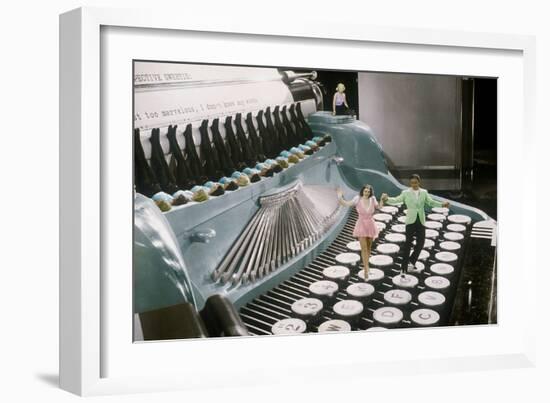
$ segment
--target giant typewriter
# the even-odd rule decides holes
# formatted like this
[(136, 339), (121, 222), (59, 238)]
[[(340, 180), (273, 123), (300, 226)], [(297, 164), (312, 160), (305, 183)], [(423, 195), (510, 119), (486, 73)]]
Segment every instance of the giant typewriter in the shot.
[(243, 336), (491, 323), (495, 322), (495, 222), (480, 210), (451, 201), (450, 209), (436, 208), (427, 212), (426, 241), (415, 272), (399, 276), (400, 246), (404, 240), (404, 206), (384, 206), (374, 215), (381, 234), (373, 244), (368, 282), (362, 276), (359, 243), (351, 235), (357, 215), (354, 209), (340, 206), (335, 190), (340, 187), (348, 200), (366, 183), (373, 185), (377, 198), (384, 192), (396, 196), (404, 187), (389, 173), (381, 147), (369, 127), (352, 116), (335, 116), (323, 110), (323, 96), (314, 72), (302, 74), (274, 69), (143, 63), (135, 63), (134, 133), (135, 179), (134, 226), (134, 339), (138, 341), (196, 337)]

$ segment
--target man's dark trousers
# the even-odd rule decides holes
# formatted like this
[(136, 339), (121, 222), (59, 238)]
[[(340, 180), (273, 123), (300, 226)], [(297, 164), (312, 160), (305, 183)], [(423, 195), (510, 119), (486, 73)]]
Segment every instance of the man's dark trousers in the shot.
[[(406, 274), (409, 262), (411, 262), (414, 266), (424, 246), (425, 238), (425, 226), (421, 222), (418, 215), (415, 222), (411, 224), (406, 224), (406, 239), (402, 251), (402, 261), (401, 272)], [(411, 246), (412, 246), (413, 238), (416, 238), (416, 245), (413, 252), (409, 257)]]

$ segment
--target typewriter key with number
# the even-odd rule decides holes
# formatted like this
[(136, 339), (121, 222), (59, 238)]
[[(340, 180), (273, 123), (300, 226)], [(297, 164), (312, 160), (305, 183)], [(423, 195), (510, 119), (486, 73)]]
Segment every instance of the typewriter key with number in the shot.
[(288, 319), (283, 319), (277, 322), (272, 326), (271, 331), (274, 335), (278, 335), (297, 334), (304, 333), (307, 329), (307, 325), (303, 320), (294, 318), (286, 318)]
[(294, 315), (307, 323), (312, 323), (316, 321), (319, 317), (323, 308), (323, 305), (322, 301), (316, 298), (304, 298), (294, 302), (291, 306), (291, 309)]

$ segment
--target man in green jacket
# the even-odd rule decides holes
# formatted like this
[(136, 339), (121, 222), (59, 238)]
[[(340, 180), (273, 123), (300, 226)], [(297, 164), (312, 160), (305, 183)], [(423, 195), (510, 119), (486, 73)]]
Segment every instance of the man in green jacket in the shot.
[[(381, 200), (390, 205), (405, 203), (407, 209), (406, 222), (406, 240), (402, 248), (402, 257), (401, 276), (410, 270), (413, 270), (416, 262), (423, 248), (425, 240), (425, 205), (432, 207), (449, 207), (449, 202), (439, 202), (433, 199), (425, 189), (420, 188), (420, 176), (414, 173), (410, 178), (410, 188), (403, 190), (399, 196), (395, 197), (389, 197), (385, 192), (381, 196)], [(410, 251), (413, 240), (416, 237), (416, 245), (411, 256)]]

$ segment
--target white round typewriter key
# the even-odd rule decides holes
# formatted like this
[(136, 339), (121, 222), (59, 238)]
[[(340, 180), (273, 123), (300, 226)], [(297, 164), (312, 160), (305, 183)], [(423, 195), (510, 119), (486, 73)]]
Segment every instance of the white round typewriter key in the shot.
[(272, 326), (271, 330), (274, 335), (295, 334), (303, 333), (306, 331), (307, 327), (306, 323), (303, 320), (294, 318), (286, 318), (288, 319), (283, 319), (277, 322)]
[[(426, 260), (429, 256), (429, 252), (423, 249), (420, 253), (418, 259), (421, 260)], [(410, 254), (411, 256), (413, 252), (415, 251), (411, 250)]]
[(380, 232), (381, 231), (385, 230), (386, 226), (386, 224), (382, 222), (378, 221), (376, 221), (375, 224), (377, 228), (378, 228)]
[(352, 253), (347, 252), (339, 254), (335, 257), (336, 262), (340, 264), (347, 265), (353, 265), (358, 264), (356, 263), (360, 261), (360, 255), (356, 253)]
[(392, 220), (392, 216), (391, 214), (383, 213), (377, 213), (373, 215), (373, 218), (377, 221), (388, 222)]
[(458, 257), (455, 253), (450, 252), (446, 251), (442, 251), (435, 254), (435, 259), (442, 262), (449, 263), (457, 261)]
[(406, 216), (400, 216), (399, 218), (398, 216), (398, 221), (403, 224), (407, 223), (406, 222)]
[(427, 278), (426, 278), (424, 282), (427, 287), (438, 290), (443, 290), (447, 289), (450, 285), (450, 281), (447, 278), (439, 276), (431, 276)]
[(415, 276), (408, 274), (400, 274), (393, 277), (392, 281), (395, 286), (403, 288), (413, 288), (418, 284), (418, 280)]
[(393, 206), (385, 206), (379, 209), (383, 213), (392, 214), (392, 215), (398, 212), (398, 208)]
[(445, 232), (443, 235), (443, 236), (446, 240), (458, 242), (463, 240), (464, 239), (464, 235), (458, 232)]
[(328, 280), (321, 280), (313, 283), (308, 287), (310, 292), (314, 296), (312, 297), (318, 298), (322, 300), (335, 296), (338, 291), (338, 285), (336, 282)]
[(400, 309), (393, 307), (382, 307), (377, 309), (373, 313), (373, 318), (376, 323), (381, 325), (390, 326), (399, 324), (403, 318), (403, 313)]
[(376, 255), (370, 256), (369, 260), (369, 264), (373, 266), (382, 267), (384, 267), (389, 266), (393, 264), (393, 258), (390, 256), (382, 254), (378, 254), (380, 255)]
[(436, 213), (431, 213), (429, 214), (428, 214), (427, 218), (432, 221), (437, 221), (442, 222), (440, 221), (445, 221), (446, 217), (444, 214)]
[(432, 212), (441, 214), (447, 216), (449, 212), (449, 209), (445, 207), (433, 207), (431, 210)]
[(358, 241), (352, 241), (348, 243), (347, 242), (346, 246), (348, 250), (355, 252), (360, 252), (361, 250), (360, 242)]
[(411, 293), (405, 290), (397, 289), (393, 289), (384, 293), (384, 299), (388, 304), (393, 305), (402, 306), (408, 304), (412, 299)]
[(372, 327), (371, 327), (365, 330), (368, 331), (373, 331), (371, 332), (378, 331), (383, 331), (388, 329), (383, 327), (378, 326), (374, 326)]
[(323, 269), (323, 276), (327, 279), (333, 281), (346, 281), (350, 275), (350, 271), (348, 267), (337, 265), (329, 266)]
[[(376, 282), (382, 280), (384, 277), (384, 273), (382, 270), (374, 268), (369, 268), (368, 275), (368, 280), (366, 281), (372, 282)], [(364, 270), (360, 270), (357, 275), (360, 279), (364, 281), (365, 280), (364, 275)]]
[(471, 222), (471, 218), (469, 216), (465, 215), (458, 214), (448, 215), (448, 219), (451, 223), (462, 224), (466, 225), (470, 223)]
[(322, 301), (316, 298), (304, 298), (294, 302), (291, 306), (292, 312), (297, 315), (302, 319), (315, 317), (323, 310), (323, 305)]
[(346, 290), (347, 294), (352, 298), (361, 300), (366, 299), (370, 297), (374, 294), (375, 290), (374, 286), (368, 283), (362, 282), (364, 283), (355, 283), (348, 286)]
[[(430, 249), (434, 247), (435, 243), (432, 239), (425, 239), (424, 242), (423, 248), (426, 249)], [(416, 240), (414, 240), (413, 243), (413, 245), (416, 245)]]
[(439, 246), (440, 248), (447, 251), (455, 251), (460, 249), (461, 247), (462, 246), (458, 243), (453, 241), (444, 241), (439, 244)]
[(391, 230), (397, 233), (405, 233), (406, 229), (406, 226), (403, 224), (394, 224), (393, 226), (392, 224)]
[(439, 232), (437, 230), (431, 229), (426, 229), (425, 236), (427, 238), (431, 239), (436, 238), (439, 236)]
[(414, 269), (409, 269), (410, 274), (411, 273), (418, 274), (424, 271), (425, 267), (424, 263), (420, 261), (417, 261), (414, 266)]
[(318, 331), (320, 333), (324, 332), (328, 332), (351, 331), (351, 325), (347, 322), (343, 320), (335, 319), (331, 320), (329, 320), (324, 322), (319, 326)]
[(405, 242), (406, 238), (405, 234), (395, 233), (389, 233), (384, 236), (385, 240), (391, 243), (401, 243)]
[(415, 310), (411, 313), (411, 321), (416, 324), (420, 326), (432, 326), (438, 323), (440, 319), (440, 315), (435, 310), (423, 308)]
[(376, 248), (376, 251), (383, 254), (387, 254), (390, 255), (398, 253), (400, 249), (399, 245), (391, 243), (381, 243), (383, 244), (379, 244)]
[(425, 223), (425, 227), (431, 229), (438, 230), (442, 228), (443, 226), (443, 224), (441, 222), (437, 221), (426, 221)]
[(453, 266), (447, 263), (435, 263), (430, 266), (430, 271), (437, 275), (446, 276), (451, 274), (455, 271), (454, 270)]
[(444, 295), (438, 292), (434, 291), (424, 291), (418, 295), (418, 300), (421, 305), (427, 306), (433, 309), (440, 308), (444, 304), (446, 299)]
[(341, 300), (334, 305), (333, 308), (334, 313), (340, 317), (340, 318), (348, 320), (352, 322), (358, 319), (363, 311), (364, 308), (362, 303), (356, 300)]
[(458, 232), (462, 232), (466, 231), (466, 227), (463, 225), (454, 223), (452, 224), (447, 225), (447, 229), (450, 231)]

